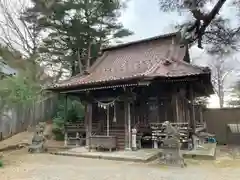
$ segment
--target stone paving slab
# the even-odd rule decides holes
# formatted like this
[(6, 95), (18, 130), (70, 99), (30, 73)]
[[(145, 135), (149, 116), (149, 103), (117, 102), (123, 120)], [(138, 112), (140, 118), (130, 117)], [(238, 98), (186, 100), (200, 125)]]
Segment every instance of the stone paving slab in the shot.
[(57, 152), (52, 154), (59, 155), (72, 156), (88, 158), (93, 158), (109, 160), (125, 161), (140, 162), (148, 162), (155, 159), (159, 156), (160, 152), (159, 150), (155, 149), (143, 149), (136, 151), (125, 151), (105, 152), (101, 152), (93, 151), (89, 152), (85, 147), (76, 147), (78, 148), (74, 148), (67, 151)]
[(189, 151), (186, 150), (182, 151), (184, 157), (187, 158), (193, 158), (209, 160), (215, 160), (216, 158), (216, 145), (218, 144), (214, 143), (208, 143), (210, 144), (206, 144), (202, 147), (204, 147), (204, 149), (200, 149)]
[[(57, 155), (72, 156), (88, 158), (102, 159), (109, 160), (125, 161), (140, 162), (148, 162), (157, 159), (160, 155), (162, 151), (161, 149), (142, 149), (135, 151), (121, 151), (105, 152), (93, 151), (89, 152), (85, 147), (78, 147), (63, 151), (51, 153)], [(216, 149), (216, 144), (207, 144), (206, 146), (205, 144), (205, 149), (196, 150), (192, 151), (183, 150), (181, 152), (185, 158), (193, 158), (205, 160), (211, 160), (215, 159)]]

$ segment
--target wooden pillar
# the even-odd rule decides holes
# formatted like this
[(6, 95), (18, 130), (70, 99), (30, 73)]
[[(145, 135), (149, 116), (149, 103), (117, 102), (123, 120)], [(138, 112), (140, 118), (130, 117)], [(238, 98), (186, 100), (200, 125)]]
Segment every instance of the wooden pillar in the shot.
[[(161, 110), (160, 106), (160, 102), (161, 102), (159, 97), (157, 97), (157, 104), (156, 102), (157, 106), (157, 122), (160, 123)], [(161, 107), (162, 107), (162, 106), (161, 105)]]
[(110, 124), (110, 116), (109, 118), (110, 114), (110, 108), (108, 104), (107, 109), (107, 136), (109, 136)]
[(179, 116), (178, 111), (178, 104), (177, 95), (174, 93), (172, 96), (172, 104), (171, 102), (173, 113), (173, 122), (178, 122), (178, 117), (179, 119), (178, 114)]
[(131, 123), (131, 105), (129, 101), (128, 102), (128, 138), (129, 136), (128, 142), (129, 144), (128, 145), (129, 149), (132, 149), (132, 134), (131, 131), (132, 133), (131, 126), (132, 128)]
[(130, 150), (131, 148), (131, 120), (130, 107), (130, 103), (128, 99), (126, 97), (124, 100), (124, 111), (125, 127), (125, 150)]
[(191, 110), (190, 114), (191, 116), (190, 120), (191, 122), (191, 126), (193, 130), (194, 133), (196, 129), (196, 123), (195, 114), (194, 99), (194, 95), (193, 88), (194, 87), (190, 86), (190, 97), (191, 107), (190, 105), (191, 109), (190, 107)]
[[(67, 112), (68, 114), (67, 109), (68, 109), (67, 104), (68, 106), (67, 99), (67, 95), (65, 95), (64, 99), (65, 97), (64, 102), (64, 121), (66, 124), (67, 120)], [(67, 147), (68, 143), (68, 135), (66, 131), (65, 130), (64, 139), (64, 146)]]
[(182, 119), (183, 117), (182, 121), (185, 122), (186, 122), (186, 115), (185, 110), (186, 112), (185, 107), (185, 101), (183, 96), (182, 98)]
[(165, 99), (164, 106), (164, 113), (165, 111), (164, 116), (164, 121), (169, 121), (168, 116), (169, 102), (168, 98), (166, 101)]
[(186, 123), (189, 122), (188, 119), (188, 103), (186, 97), (183, 97), (183, 115), (184, 119), (182, 120)]
[(89, 138), (92, 134), (92, 103), (90, 102), (86, 102), (85, 105), (85, 121), (86, 137), (86, 147), (89, 148), (90, 143)]
[(179, 110), (179, 98), (177, 93), (175, 96), (175, 104), (176, 118), (176, 122), (179, 123), (179, 118), (180, 120), (179, 115), (180, 117)]
[(67, 93), (64, 98), (64, 119), (66, 124), (67, 120), (67, 117), (68, 113), (67, 109), (68, 111), (68, 106), (67, 108), (68, 104), (67, 98), (68, 99)]
[(203, 115), (203, 107), (200, 107), (199, 114), (200, 118), (199, 116), (200, 120), (201, 125), (203, 122), (204, 124)]

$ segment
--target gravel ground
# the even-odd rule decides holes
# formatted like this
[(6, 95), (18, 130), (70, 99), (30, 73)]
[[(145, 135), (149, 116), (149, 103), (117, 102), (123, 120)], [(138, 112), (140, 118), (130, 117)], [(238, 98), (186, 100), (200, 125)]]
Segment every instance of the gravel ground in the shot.
[(25, 149), (16, 151), (5, 153), (3, 159), (5, 164), (4, 168), (0, 169), (0, 180), (114, 180), (144, 180), (148, 179), (153, 180), (193, 180), (240, 180), (240, 175), (239, 171), (240, 167), (240, 160), (234, 160), (229, 157), (222, 157), (215, 161), (197, 161), (192, 160), (187, 161), (188, 167), (183, 169), (179, 168), (159, 166), (155, 163), (145, 164), (111, 161), (82, 158), (58, 156), (47, 154), (27, 154)]

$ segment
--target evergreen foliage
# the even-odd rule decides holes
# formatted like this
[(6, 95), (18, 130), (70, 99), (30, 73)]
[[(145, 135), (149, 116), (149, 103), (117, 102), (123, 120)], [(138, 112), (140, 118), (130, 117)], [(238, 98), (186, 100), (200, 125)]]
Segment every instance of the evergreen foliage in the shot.
[(58, 105), (56, 111), (56, 113), (53, 119), (53, 132), (55, 135), (55, 139), (58, 140), (63, 140), (64, 136), (63, 133), (64, 129), (64, 124), (67, 122), (75, 122), (84, 120), (84, 108), (80, 101), (72, 97), (68, 97), (67, 99), (67, 103), (66, 105), (66, 100), (64, 96), (60, 96), (58, 101)]
[(50, 34), (43, 40), (43, 44), (39, 51), (43, 57), (49, 57), (43, 60), (56, 64), (61, 64), (70, 71), (73, 76), (89, 67), (99, 55), (100, 48), (109, 44), (113, 40), (132, 34), (131, 32), (124, 28), (122, 24), (118, 20), (121, 11), (125, 4), (119, 0), (75, 0), (54, 0), (47, 3), (43, 0), (32, 0), (34, 6), (28, 9), (25, 13), (25, 19), (31, 23), (32, 17), (37, 18), (37, 24), (39, 28), (44, 30)]

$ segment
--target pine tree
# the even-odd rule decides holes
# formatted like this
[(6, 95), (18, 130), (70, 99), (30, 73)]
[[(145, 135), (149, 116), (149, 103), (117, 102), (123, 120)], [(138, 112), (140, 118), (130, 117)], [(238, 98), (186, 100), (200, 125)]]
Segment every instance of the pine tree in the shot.
[[(179, 12), (181, 16), (185, 16), (185, 23), (181, 24), (178, 28), (180, 28), (179, 38), (181, 43), (191, 45), (197, 42), (199, 48), (203, 48), (203, 43), (207, 50), (223, 51), (223, 52), (227, 49), (239, 50), (239, 38), (240, 28), (239, 24), (240, 6), (240, 1), (238, 0), (181, 0), (159, 0), (159, 5), (161, 10), (165, 12)], [(227, 16), (223, 13), (223, 9), (224, 5), (229, 8), (231, 8), (231, 12), (237, 15), (237, 18), (232, 19)]]
[(55, 0), (48, 3), (44, 0), (32, 0), (34, 7), (27, 9), (26, 14), (30, 14), (34, 12), (34, 14), (38, 15), (38, 26), (44, 29), (49, 33), (42, 46), (40, 50), (42, 57), (48, 57), (50, 62), (56, 64), (62, 64), (66, 69), (70, 70), (71, 74), (74, 75), (87, 69), (99, 55), (100, 48), (109, 44), (114, 39), (130, 35), (132, 33), (124, 28), (122, 24), (118, 22), (118, 19), (121, 11), (124, 5), (120, 0), (67, 0)]

